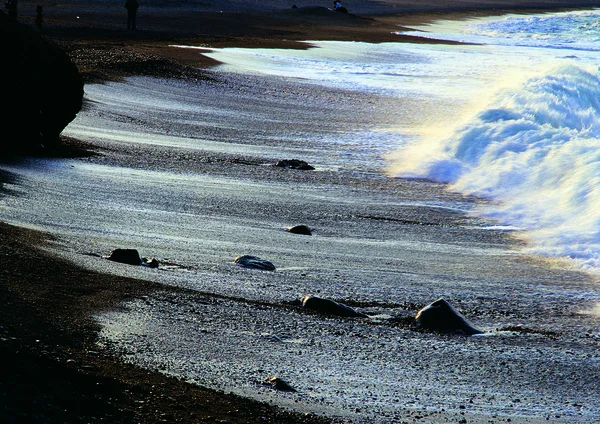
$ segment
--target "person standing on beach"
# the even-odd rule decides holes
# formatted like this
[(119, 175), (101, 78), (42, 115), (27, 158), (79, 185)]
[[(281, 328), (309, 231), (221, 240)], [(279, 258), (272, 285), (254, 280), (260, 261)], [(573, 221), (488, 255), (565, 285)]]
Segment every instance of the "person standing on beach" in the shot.
[(43, 6), (39, 5), (36, 6), (35, 26), (40, 30), (42, 29), (43, 19)]
[(8, 15), (11, 20), (17, 20), (18, 10), (17, 12), (18, 0), (8, 0), (5, 4), (5, 6), (8, 10)]
[(344, 7), (342, 5), (340, 1), (334, 0), (333, 3), (333, 10), (337, 12), (348, 13), (348, 10)]
[(136, 30), (136, 25), (137, 11), (139, 7), (139, 4), (137, 0), (127, 0), (124, 7), (126, 8), (127, 12), (127, 29)]

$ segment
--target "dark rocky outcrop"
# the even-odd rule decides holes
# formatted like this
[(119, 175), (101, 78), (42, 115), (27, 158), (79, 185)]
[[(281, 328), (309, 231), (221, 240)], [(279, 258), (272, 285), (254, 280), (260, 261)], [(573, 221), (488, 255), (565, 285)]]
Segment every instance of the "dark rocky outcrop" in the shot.
[(300, 302), (305, 309), (308, 309), (322, 313), (345, 317), (367, 317), (367, 315), (361, 313), (348, 306), (329, 299), (326, 299), (308, 295), (301, 298)]
[(6, 14), (0, 11), (0, 55), (1, 59), (0, 78), (2, 85), (2, 100), (0, 104), (0, 115), (3, 119), (0, 137), (0, 156), (12, 152), (25, 150), (39, 146), (50, 146), (59, 142), (59, 135), (69, 122), (73, 120), (81, 108), (83, 96), (83, 81), (76, 67), (65, 52), (56, 46), (44, 40), (37, 31), (8, 18)]
[(312, 235), (312, 230), (307, 226), (303, 224), (299, 224), (301, 225), (297, 225), (287, 228), (286, 231), (294, 234), (307, 235)]
[(481, 334), (483, 332), (473, 326), (452, 306), (445, 299), (440, 299), (423, 308), (418, 312), (415, 318), (416, 322), (419, 327), (431, 330), (449, 333), (457, 333), (466, 335)]
[(305, 161), (296, 159), (286, 159), (284, 160), (278, 160), (275, 164), (276, 167), (288, 168), (292, 169), (301, 170), (312, 170), (316, 169)]
[(235, 258), (234, 262), (238, 265), (243, 267), (257, 269), (262, 270), (273, 271), (277, 268), (271, 262), (260, 258), (255, 256), (247, 255), (243, 255)]

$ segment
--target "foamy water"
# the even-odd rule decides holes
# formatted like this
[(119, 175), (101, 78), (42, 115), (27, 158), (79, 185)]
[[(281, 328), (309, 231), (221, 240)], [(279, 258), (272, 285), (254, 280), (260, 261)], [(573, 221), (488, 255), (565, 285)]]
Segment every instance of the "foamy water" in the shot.
[(532, 253), (553, 257), (571, 258), (582, 268), (597, 270), (600, 265), (600, 216), (597, 211), (600, 201), (600, 74), (599, 69), (600, 11), (588, 11), (534, 16), (513, 16), (458, 22), (440, 22), (408, 33), (427, 37), (483, 44), (454, 46), (431, 46), (391, 43), (372, 45), (363, 43), (317, 42), (317, 48), (306, 51), (285, 51), (229, 49), (216, 51), (213, 55), (231, 69), (301, 78), (312, 84), (333, 85), (340, 88), (373, 92), (398, 98), (398, 108), (402, 108), (407, 99), (418, 99), (423, 105), (416, 116), (398, 123), (396, 142), (398, 149), (388, 154), (391, 175), (408, 178), (427, 178), (449, 183), (452, 190), (498, 200), (475, 213), (496, 218), (500, 224), (519, 228)]

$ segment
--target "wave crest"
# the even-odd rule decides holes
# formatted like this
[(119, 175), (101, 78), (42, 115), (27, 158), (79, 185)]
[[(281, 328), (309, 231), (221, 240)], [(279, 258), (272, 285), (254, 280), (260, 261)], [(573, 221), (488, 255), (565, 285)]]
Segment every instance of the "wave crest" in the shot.
[(575, 259), (585, 266), (599, 267), (600, 263), (600, 218), (598, 212), (600, 204), (600, 75), (597, 70), (589, 71), (572, 65), (558, 68), (546, 75), (528, 80), (521, 87), (500, 93), (491, 106), (484, 109), (447, 137), (434, 140), (424, 140), (399, 152), (394, 159), (393, 172), (397, 177), (426, 178), (449, 183), (452, 190), (498, 200), (495, 206), (488, 206), (483, 213), (496, 218), (505, 224), (525, 229), (524, 237), (529, 240), (533, 251), (550, 256), (565, 256)]

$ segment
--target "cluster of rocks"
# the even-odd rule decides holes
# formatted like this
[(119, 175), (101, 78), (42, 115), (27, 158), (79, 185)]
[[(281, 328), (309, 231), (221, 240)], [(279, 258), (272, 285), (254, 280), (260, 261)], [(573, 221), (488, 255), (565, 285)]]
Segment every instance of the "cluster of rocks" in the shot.
[[(234, 263), (242, 267), (246, 268), (262, 270), (267, 271), (272, 271), (277, 270), (275, 266), (272, 262), (253, 255), (240, 255), (234, 259)], [(286, 231), (294, 234), (307, 235), (312, 235), (312, 231), (307, 225), (301, 224), (286, 228)]]
[[(414, 321), (417, 326), (423, 329), (448, 333), (453, 333), (467, 335), (481, 334), (483, 332), (472, 325), (451, 305), (445, 299), (439, 299), (419, 310), (415, 317)], [(307, 295), (293, 302), (307, 310), (325, 314), (343, 317), (356, 317), (365, 318), (369, 316), (357, 311), (351, 307), (329, 299)], [(242, 267), (269, 271), (275, 271), (276, 267), (272, 262), (252, 255), (243, 255), (235, 258), (234, 263)], [(285, 229), (290, 233), (306, 235), (312, 235), (312, 231), (307, 225), (301, 224)]]
[[(440, 332), (468, 335), (480, 334), (484, 332), (476, 328), (464, 318), (465, 317), (444, 299), (439, 299), (419, 310), (414, 319), (415, 324), (420, 328)], [(325, 314), (346, 317), (351, 317), (368, 318), (368, 315), (357, 311), (351, 307), (341, 303), (328, 299), (308, 295), (302, 297), (293, 303), (300, 305), (305, 309), (314, 311)]]
[[(444, 299), (438, 299), (418, 311), (414, 319), (414, 324), (420, 328), (432, 331), (470, 336), (483, 333), (466, 320), (464, 316)], [(368, 315), (342, 303), (329, 299), (306, 294), (292, 303), (310, 312), (327, 315), (348, 318), (369, 318)], [(141, 265), (155, 268), (159, 266), (158, 262), (155, 258), (150, 259), (142, 258), (136, 249), (116, 249), (109, 255), (104, 258), (117, 262), (134, 265)], [(267, 271), (275, 271), (277, 267), (271, 262), (253, 255), (242, 255), (235, 258), (234, 263), (245, 268)], [(277, 376), (270, 376), (262, 382), (277, 391), (292, 392), (296, 391), (289, 383)], [(307, 225), (297, 225), (286, 229), (289, 233), (308, 235), (313, 233)]]
[[(483, 333), (466, 320), (464, 316), (444, 299), (438, 299), (418, 311), (414, 319), (415, 324), (420, 328), (439, 332), (461, 334), (469, 336)], [(305, 295), (293, 302), (306, 310), (323, 314), (351, 318), (369, 318), (366, 314), (362, 313), (347, 305), (333, 300), (310, 295)], [(152, 268), (159, 268), (159, 262), (154, 258), (141, 257), (138, 251), (134, 249), (115, 249), (105, 259), (121, 263), (139, 266), (146, 266)], [(271, 261), (252, 255), (242, 255), (235, 258), (233, 262), (239, 266), (246, 268), (267, 271), (275, 271), (276, 267)], [(298, 225), (287, 229), (288, 232), (311, 235), (311, 229), (305, 225)]]
[[(439, 299), (418, 311), (415, 317), (415, 322), (417, 326), (424, 329), (446, 333), (466, 335), (469, 336), (482, 333), (484, 332), (476, 328), (464, 318), (465, 317), (444, 299)], [(301, 305), (305, 309), (324, 314), (344, 317), (357, 318), (367, 318), (368, 316), (344, 304), (328, 299), (312, 296), (304, 296), (294, 303)], [(275, 376), (270, 376), (263, 383), (270, 386), (274, 389), (282, 391), (292, 392), (296, 391), (287, 381)]]
[[(483, 332), (476, 328), (464, 318), (465, 317), (444, 299), (439, 299), (418, 311), (414, 319), (415, 324), (423, 329), (447, 333), (460, 334), (469, 336)], [(349, 306), (333, 300), (310, 295), (306, 295), (292, 303), (300, 306), (304, 309), (316, 313), (348, 318), (369, 318), (367, 314), (360, 312)], [(105, 258), (112, 261), (133, 265), (139, 265), (156, 268), (160, 265), (155, 258), (148, 259), (141, 257), (138, 251), (134, 249), (115, 249)], [(243, 267), (268, 271), (273, 271), (277, 268), (269, 261), (250, 255), (243, 255), (237, 257), (233, 262)], [(277, 376), (269, 376), (262, 383), (276, 390), (286, 392), (297, 392), (288, 382)]]

